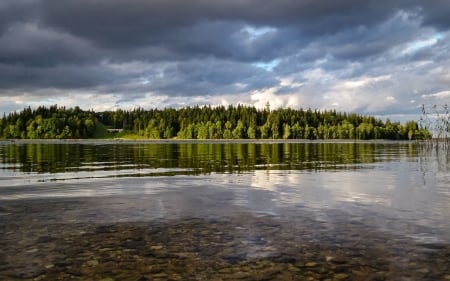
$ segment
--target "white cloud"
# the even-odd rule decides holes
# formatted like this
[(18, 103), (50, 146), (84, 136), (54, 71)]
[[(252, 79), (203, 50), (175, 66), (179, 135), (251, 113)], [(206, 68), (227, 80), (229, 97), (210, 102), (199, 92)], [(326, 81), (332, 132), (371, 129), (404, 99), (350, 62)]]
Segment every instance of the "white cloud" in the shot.
[(271, 109), (279, 108), (285, 106), (287, 102), (287, 96), (282, 96), (276, 95), (276, 91), (277, 89), (275, 86), (274, 88), (259, 90), (261, 91), (256, 91), (251, 95), (251, 99), (255, 107), (261, 109), (265, 108), (266, 104), (269, 103), (271, 107)]
[(395, 97), (386, 93), (384, 93), (385, 83), (391, 81), (391, 76), (389, 75), (370, 77), (366, 76), (350, 79), (336, 80), (331, 83), (323, 90), (321, 108), (326, 109), (333, 108), (344, 111), (362, 111), (360, 110), (375, 112), (380, 110), (387, 106), (391, 105), (397, 102)]
[(280, 84), (281, 87), (298, 88), (303, 86), (305, 84), (303, 83), (299, 83), (294, 80), (294, 78), (290, 77), (281, 77), (283, 78), (279, 78)]
[(450, 91), (441, 91), (436, 93), (430, 94), (421, 95), (423, 96), (421, 97), (426, 99), (428, 98), (445, 99), (450, 99)]
[(279, 84), (277, 86), (255, 91), (250, 93), (251, 99), (251, 105), (261, 109), (265, 108), (266, 104), (269, 103), (272, 109), (280, 108), (285, 107), (294, 108), (298, 108), (302, 106), (301, 101), (302, 93), (301, 89), (304, 85), (304, 83), (297, 83), (293, 77), (278, 77)]
[(63, 95), (59, 90), (51, 89), (42, 89), (41, 91), (46, 93), (44, 97), (40, 92), (28, 93), (26, 92), (19, 95), (15, 95), (12, 97), (0, 97), (0, 103), (7, 106), (10, 111), (21, 110), (26, 107), (36, 108), (39, 106), (51, 106), (56, 104), (60, 106), (73, 107), (78, 106), (84, 110), (92, 109), (96, 111), (100, 111), (111, 110), (117, 107), (117, 103), (120, 99), (120, 96), (111, 94), (101, 94), (91, 91), (88, 92), (84, 91), (72, 91), (68, 93), (65, 91)]
[(386, 96), (386, 101), (395, 101), (396, 100), (395, 97), (389, 96), (387, 98)]
[(339, 81), (334, 87), (334, 90), (341, 91), (358, 91), (364, 89), (372, 88), (375, 87), (382, 82), (386, 81), (391, 80), (391, 76), (389, 75), (382, 75), (384, 76), (372, 77), (361, 77), (352, 79), (344, 80)]

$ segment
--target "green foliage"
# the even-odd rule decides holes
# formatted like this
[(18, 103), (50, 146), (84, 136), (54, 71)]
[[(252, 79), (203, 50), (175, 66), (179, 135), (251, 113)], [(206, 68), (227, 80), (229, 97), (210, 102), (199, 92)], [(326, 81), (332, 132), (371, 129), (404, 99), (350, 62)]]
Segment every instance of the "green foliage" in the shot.
[(109, 132), (107, 127), (103, 124), (97, 121), (94, 122), (95, 127), (94, 134), (93, 132), (92, 138), (101, 139), (106, 139), (111, 138), (115, 135), (113, 133)]
[(244, 126), (243, 122), (240, 120), (239, 119), (235, 128), (232, 133), (234, 139), (242, 139), (246, 138), (246, 131), (247, 131), (245, 127)]
[[(364, 116), (353, 113), (340, 113), (335, 111), (281, 109), (271, 110), (269, 103), (264, 110), (258, 110), (254, 107), (240, 105), (224, 107), (199, 106), (176, 109), (170, 108), (145, 110), (139, 107), (128, 111), (121, 110), (100, 112), (84, 111), (77, 107), (70, 109), (54, 106), (48, 107), (39, 107), (34, 110), (27, 108), (18, 113), (14, 112), (0, 119), (0, 138), (27, 138), (31, 139), (48, 138), (99, 138), (124, 137), (158, 139), (168, 139), (172, 138), (185, 139), (361, 139), (384, 139), (403, 140), (426, 139), (431, 136), (428, 130), (420, 126), (414, 121), (410, 121), (403, 125), (398, 122), (392, 122), (388, 119), (384, 122), (371, 116)], [(124, 130), (120, 133), (110, 133), (106, 128)]]
[(96, 130), (95, 114), (91, 111), (83, 111), (76, 107), (72, 109), (67, 109), (64, 107), (57, 107), (56, 105), (48, 107), (41, 106), (34, 110), (29, 107), (19, 113), (15, 112), (8, 115), (4, 115), (0, 122), (1, 124), (0, 137), (4, 138), (21, 139), (55, 139), (78, 138), (89, 138), (94, 137)]

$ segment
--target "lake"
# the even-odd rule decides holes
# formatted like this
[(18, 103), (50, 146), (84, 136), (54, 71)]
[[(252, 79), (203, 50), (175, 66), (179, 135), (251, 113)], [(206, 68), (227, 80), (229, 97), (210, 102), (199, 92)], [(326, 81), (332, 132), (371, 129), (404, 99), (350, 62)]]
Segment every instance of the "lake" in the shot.
[(248, 142), (185, 142), (67, 141), (0, 141), (0, 276), (1, 280), (269, 280), (450, 280), (450, 159), (448, 150), (427, 148), (420, 144), (407, 142)]

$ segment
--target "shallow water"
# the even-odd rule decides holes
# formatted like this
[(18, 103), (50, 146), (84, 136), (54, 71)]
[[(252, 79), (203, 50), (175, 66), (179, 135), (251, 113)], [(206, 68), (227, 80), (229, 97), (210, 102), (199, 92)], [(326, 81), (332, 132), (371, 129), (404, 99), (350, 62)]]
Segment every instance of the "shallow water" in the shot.
[(414, 280), (450, 280), (450, 158), (447, 151), (424, 150), (418, 144), (398, 142), (336, 143), (126, 143), (82, 142), (0, 142), (0, 236), (0, 280)]

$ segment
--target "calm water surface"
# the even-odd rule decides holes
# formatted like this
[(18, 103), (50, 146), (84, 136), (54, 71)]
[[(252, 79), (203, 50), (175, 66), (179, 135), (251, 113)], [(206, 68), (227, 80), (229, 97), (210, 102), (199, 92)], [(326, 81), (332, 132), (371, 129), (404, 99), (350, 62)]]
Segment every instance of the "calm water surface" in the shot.
[(87, 141), (73, 142), (5, 142), (0, 143), (0, 280), (280, 280), (450, 280), (450, 158), (447, 150), (425, 150), (418, 144), (400, 142), (336, 143), (128, 143)]

